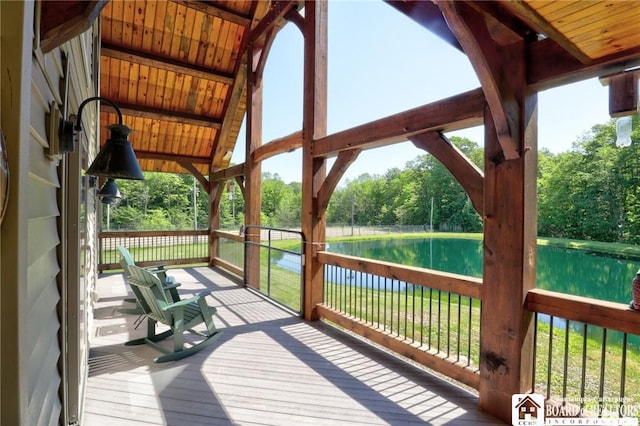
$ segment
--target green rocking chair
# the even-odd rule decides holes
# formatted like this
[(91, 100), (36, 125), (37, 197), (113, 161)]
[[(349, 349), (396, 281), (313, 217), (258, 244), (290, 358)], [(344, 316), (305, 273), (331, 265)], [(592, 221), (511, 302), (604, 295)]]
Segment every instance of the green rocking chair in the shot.
[[(176, 283), (173, 277), (167, 275), (163, 265), (146, 267), (144, 269), (156, 275), (160, 280), (165, 291), (172, 301), (176, 301), (180, 300), (177, 290), (181, 283)], [(131, 275), (129, 267), (133, 266), (137, 266), (134, 261), (132, 256), (127, 248), (119, 245), (118, 250), (120, 254), (120, 264), (122, 267), (128, 280), (130, 279)], [(139, 304), (139, 297), (133, 298), (124, 298), (125, 302), (137, 304), (135, 308), (122, 308), (118, 309), (118, 313), (138, 315), (144, 314), (144, 309)], [(138, 320), (137, 320), (135, 325), (138, 325)], [(142, 320), (140, 316), (139, 320)]]
[[(125, 346), (138, 345), (146, 343), (165, 354), (154, 359), (156, 363), (178, 360), (189, 356), (209, 346), (221, 335), (221, 331), (217, 331), (212, 318), (217, 309), (206, 304), (205, 297), (211, 293), (206, 291), (188, 299), (176, 301), (167, 298), (166, 294), (158, 277), (146, 270), (134, 265), (129, 267), (131, 274), (129, 282), (147, 318), (147, 337), (126, 341)], [(186, 331), (204, 338), (200, 342), (189, 347), (185, 347), (184, 335)], [(172, 352), (157, 343), (173, 335), (174, 344)], [(156, 326), (158, 322), (170, 328), (166, 331), (156, 335)], [(193, 328), (200, 324), (206, 325), (206, 331), (198, 331)]]

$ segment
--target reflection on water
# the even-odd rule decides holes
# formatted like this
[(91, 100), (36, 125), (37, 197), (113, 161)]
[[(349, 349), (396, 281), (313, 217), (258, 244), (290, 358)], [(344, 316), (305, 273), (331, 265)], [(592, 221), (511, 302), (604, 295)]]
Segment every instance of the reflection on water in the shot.
[[(537, 287), (564, 293), (623, 303), (627, 303), (631, 297), (631, 281), (640, 266), (640, 262), (629, 261), (594, 255), (584, 251), (545, 246), (538, 246)], [(363, 241), (332, 243), (329, 249), (331, 252), (438, 270), (481, 278), (482, 274), (482, 242), (477, 240), (417, 238), (419, 239)]]
[[(631, 297), (631, 282), (640, 266), (640, 262), (605, 257), (579, 250), (573, 250), (539, 245), (538, 250), (537, 279), (537, 287), (558, 292), (627, 304)], [(482, 242), (477, 240), (420, 238), (411, 239), (344, 242), (332, 243), (328, 250), (337, 253), (432, 269), (482, 278)], [(341, 271), (339, 267), (335, 277), (327, 276), (328, 280), (336, 283), (359, 286), (363, 285), (375, 288), (387, 288), (382, 284), (369, 274)], [(566, 319), (553, 318), (553, 328), (563, 329), (567, 327)], [(599, 338), (602, 334), (602, 329), (595, 327), (589, 327), (587, 332), (590, 337)], [(620, 342), (623, 334), (609, 331), (608, 342)], [(574, 332), (583, 333), (583, 324), (572, 321), (569, 326)], [(391, 290), (403, 291), (406, 283), (395, 281), (399, 286), (387, 287)], [(548, 324), (552, 321), (548, 315), (539, 314), (537, 319)], [(639, 344), (639, 336), (630, 336), (630, 343)], [(391, 280), (377, 279), (386, 282)]]

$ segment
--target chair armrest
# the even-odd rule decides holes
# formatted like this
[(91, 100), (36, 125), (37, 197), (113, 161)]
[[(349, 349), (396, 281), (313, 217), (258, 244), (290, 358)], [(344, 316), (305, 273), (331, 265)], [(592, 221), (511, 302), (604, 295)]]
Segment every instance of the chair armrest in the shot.
[(167, 290), (174, 289), (182, 285), (180, 284), (182, 283), (170, 283), (162, 286), (163, 290)]
[(194, 296), (168, 305), (163, 308), (163, 310), (170, 310), (178, 308), (181, 308), (191, 303), (196, 302), (211, 294), (210, 293), (209, 291), (204, 291)]

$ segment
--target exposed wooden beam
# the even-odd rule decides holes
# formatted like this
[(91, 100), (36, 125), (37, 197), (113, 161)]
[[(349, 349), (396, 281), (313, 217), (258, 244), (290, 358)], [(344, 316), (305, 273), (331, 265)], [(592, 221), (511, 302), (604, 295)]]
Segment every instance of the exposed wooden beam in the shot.
[(225, 181), (230, 179), (244, 176), (245, 170), (245, 165), (246, 164), (242, 163), (222, 170), (215, 171), (210, 174), (212, 182), (218, 182)]
[(108, 0), (93, 0), (91, 1), (42, 1), (37, 3), (40, 7), (40, 26), (39, 30), (40, 40), (40, 46), (43, 52), (46, 53), (86, 31), (98, 17), (103, 9), (107, 4)]
[[(162, 121), (166, 121), (219, 129), (221, 126), (220, 120), (202, 118), (205, 116), (148, 107), (144, 106), (117, 102), (118, 107), (124, 116), (129, 116), (147, 118)], [(100, 108), (104, 112), (115, 112), (115, 109), (110, 105), (102, 102)]]
[(249, 25), (251, 21), (249, 17), (241, 15), (214, 5), (208, 2), (188, 0), (171, 0), (175, 3), (183, 5), (188, 8), (196, 10), (208, 15), (219, 18), (226, 21), (232, 22), (238, 25), (245, 26)]
[(183, 63), (152, 54), (133, 50), (105, 43), (101, 47), (100, 54), (103, 56), (152, 67), (174, 72), (178, 74), (183, 74), (202, 79), (230, 85), (234, 81), (232, 75), (218, 72), (212, 72), (212, 70), (192, 64)]
[(514, 71), (506, 67), (505, 59), (511, 59), (509, 63), (515, 63), (514, 59), (503, 56), (498, 44), (493, 39), (484, 15), (462, 2), (444, 0), (437, 3), (468, 56), (481, 83), (491, 110), (498, 137), (503, 150), (504, 157), (508, 160), (518, 158), (521, 154), (518, 128), (519, 106), (516, 101), (516, 89), (509, 82), (516, 79), (510, 74)]
[(199, 182), (205, 191), (208, 193), (210, 192), (210, 187), (209, 182), (192, 163), (181, 161), (177, 161), (180, 165), (191, 173)]
[(249, 43), (253, 43), (255, 42), (273, 29), (278, 27), (282, 27), (284, 23), (284, 16), (293, 8), (298, 5), (296, 0), (288, 0), (286, 1), (274, 1), (272, 7), (266, 15), (261, 19), (259, 23), (252, 28), (249, 37)]
[(540, 91), (588, 79), (617, 73), (640, 66), (640, 48), (634, 49), (594, 60), (589, 64), (583, 64), (552, 39), (544, 39), (527, 45), (527, 83), (532, 90)]
[(353, 150), (342, 151), (339, 153), (330, 171), (321, 186), (316, 197), (317, 203), (317, 215), (320, 216), (324, 215), (331, 197), (337, 185), (350, 165), (356, 160), (361, 151), (360, 149), (351, 149)]
[(425, 150), (431, 154), (447, 168), (468, 194), (475, 209), (481, 217), (484, 215), (484, 175), (481, 169), (474, 164), (471, 160), (442, 134), (434, 132), (429, 132), (410, 137), (411, 142), (417, 147)]
[(157, 152), (136, 150), (135, 153), (137, 158), (141, 159), (152, 160), (168, 161), (172, 161), (180, 163), (195, 164), (208, 164), (208, 159), (206, 158), (190, 156), (175, 154), (161, 153)]
[(326, 214), (319, 214), (316, 198), (326, 178), (326, 158), (314, 156), (315, 140), (323, 138), (327, 133), (327, 108), (328, 38), (328, 1), (305, 0), (303, 33), (304, 43), (303, 114), (302, 185), (301, 230), (308, 245), (303, 255), (304, 273), (304, 287), (303, 314), (305, 319), (311, 321), (320, 319), (316, 308), (323, 299), (324, 275), (324, 265), (318, 261), (317, 254), (319, 250), (323, 250), (326, 240)]
[(383, 118), (320, 138), (314, 141), (313, 150), (314, 157), (322, 157), (335, 156), (341, 151), (355, 148), (366, 149), (386, 145), (403, 141), (413, 135), (429, 131), (449, 131), (458, 130), (483, 124), (485, 101), (484, 94), (480, 88), (451, 97)]
[(277, 155), (288, 152), (294, 151), (302, 146), (302, 131), (298, 131), (278, 139), (273, 140), (256, 148), (256, 150), (251, 154), (254, 162), (260, 162)]

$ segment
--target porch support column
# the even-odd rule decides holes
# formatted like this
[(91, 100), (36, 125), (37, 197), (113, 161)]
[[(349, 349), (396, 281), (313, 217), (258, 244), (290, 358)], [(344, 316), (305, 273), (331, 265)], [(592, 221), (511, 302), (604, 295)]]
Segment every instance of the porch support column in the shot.
[(532, 314), (523, 307), (528, 289), (535, 288), (536, 270), (537, 207), (536, 202), (537, 133), (537, 94), (525, 94), (518, 97), (518, 103), (521, 107), (517, 119), (521, 133), (514, 139), (521, 141), (517, 149), (522, 155), (518, 158), (506, 160), (489, 109), (485, 118), (484, 249), (482, 301), (480, 344), (481, 355), (480, 366), (479, 404), (482, 409), (510, 423), (511, 419), (511, 399), (513, 394), (531, 392), (533, 356), (533, 327)]
[(219, 238), (215, 235), (214, 231), (220, 229), (220, 204), (222, 192), (222, 182), (216, 182), (213, 178), (213, 172), (210, 172), (208, 189), (209, 193), (209, 209), (210, 213), (209, 230), (209, 265), (214, 267), (215, 260), (219, 255)]
[[(245, 226), (246, 240), (252, 243), (260, 243), (260, 229), (246, 227), (253, 225), (260, 226), (261, 196), (261, 163), (254, 161), (253, 153), (262, 143), (262, 120), (263, 98), (263, 85), (262, 76), (257, 65), (260, 63), (260, 58), (264, 50), (257, 47), (251, 43), (248, 48), (247, 93), (246, 149), (245, 168)], [(260, 247), (256, 244), (245, 244), (245, 284), (259, 290), (260, 284)]]
[(326, 230), (326, 214), (324, 209), (320, 209), (318, 201), (318, 193), (326, 178), (326, 158), (313, 158), (313, 141), (327, 135), (327, 23), (328, 1), (305, 1), (303, 33), (304, 33), (304, 84), (303, 105), (302, 180), (302, 232), (306, 241), (304, 257), (304, 319), (317, 321), (318, 317), (315, 306), (323, 301), (323, 269), (317, 258), (317, 252), (324, 249)]

